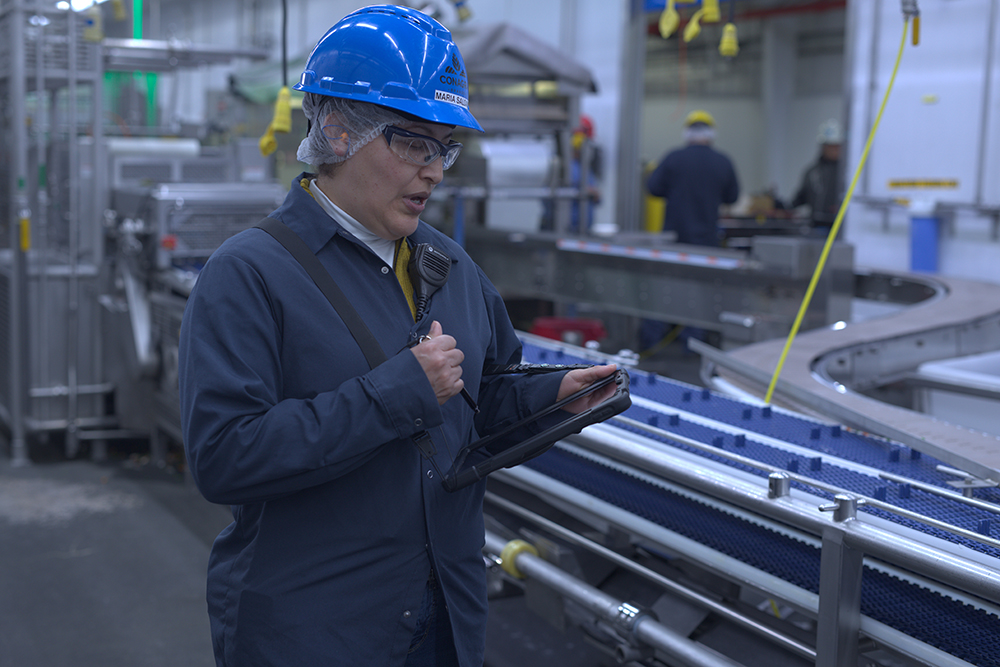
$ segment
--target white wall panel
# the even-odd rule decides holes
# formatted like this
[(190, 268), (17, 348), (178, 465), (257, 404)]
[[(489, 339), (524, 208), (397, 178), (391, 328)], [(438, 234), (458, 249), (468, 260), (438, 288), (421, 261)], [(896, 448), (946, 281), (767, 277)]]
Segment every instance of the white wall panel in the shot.
[[(1000, 242), (996, 239), (995, 218), (1000, 200), (1000, 45), (1000, 0), (922, 0), (920, 44), (914, 47), (908, 37), (899, 73), (857, 192), (884, 201), (898, 200), (887, 214), (881, 208), (861, 202), (853, 204), (846, 220), (845, 237), (856, 246), (856, 261), (861, 265), (901, 271), (910, 269), (910, 217), (924, 209), (940, 218), (939, 271), (943, 274), (1000, 283)], [(849, 2), (850, 127), (847, 178), (852, 176), (892, 72), (902, 33), (902, 18), (898, 1)], [(955, 179), (956, 187), (889, 187), (892, 180), (946, 180)]]
[[(878, 197), (936, 197), (943, 201), (974, 204), (980, 168), (976, 158), (985, 135), (979, 120), (984, 102), (984, 75), (989, 29), (984, 12), (988, 7), (989, 1), (956, 1), (938, 0), (921, 3), (921, 43), (914, 48), (908, 41), (883, 121), (872, 147), (868, 168), (870, 173), (864, 193)], [(881, 29), (877, 39), (877, 77), (874, 83), (862, 80), (861, 97), (872, 96), (869, 108), (875, 110), (885, 91), (898, 50), (903, 24), (899, 3), (883, 2), (879, 18)], [(927, 189), (890, 187), (890, 181), (908, 181), (955, 180), (957, 187), (932, 191)], [(873, 116), (856, 129), (870, 127)]]

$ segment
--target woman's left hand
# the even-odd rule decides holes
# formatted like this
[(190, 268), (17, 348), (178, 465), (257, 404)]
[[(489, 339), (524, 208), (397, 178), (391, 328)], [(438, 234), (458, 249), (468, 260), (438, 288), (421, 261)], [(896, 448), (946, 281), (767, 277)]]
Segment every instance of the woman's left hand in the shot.
[[(560, 400), (615, 372), (617, 368), (615, 364), (609, 364), (588, 368), (569, 371), (562, 379), (556, 400)], [(612, 382), (599, 390), (574, 401), (562, 409), (575, 414), (583, 412), (603, 402), (612, 396), (616, 389), (616, 384)]]

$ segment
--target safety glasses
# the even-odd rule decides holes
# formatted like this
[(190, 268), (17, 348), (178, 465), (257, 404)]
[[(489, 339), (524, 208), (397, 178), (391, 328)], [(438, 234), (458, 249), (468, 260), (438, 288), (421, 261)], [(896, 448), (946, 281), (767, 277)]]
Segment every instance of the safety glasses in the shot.
[(463, 145), (457, 142), (446, 144), (432, 137), (416, 133), (389, 125), (383, 130), (383, 134), (391, 150), (398, 156), (406, 161), (419, 166), (425, 166), (431, 164), (440, 157), (442, 161), (442, 167), (445, 171), (452, 166), (460, 153)]

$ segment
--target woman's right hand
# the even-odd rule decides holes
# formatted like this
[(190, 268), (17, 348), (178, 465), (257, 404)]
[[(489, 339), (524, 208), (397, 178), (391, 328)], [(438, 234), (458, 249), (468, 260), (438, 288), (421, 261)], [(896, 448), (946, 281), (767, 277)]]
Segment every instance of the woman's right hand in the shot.
[(464, 353), (458, 349), (456, 341), (452, 336), (444, 334), (441, 324), (436, 320), (431, 323), (428, 339), (409, 349), (420, 364), (433, 388), (439, 404), (443, 404), (462, 390), (465, 382), (461, 379), (462, 371), (461, 363), (464, 359)]

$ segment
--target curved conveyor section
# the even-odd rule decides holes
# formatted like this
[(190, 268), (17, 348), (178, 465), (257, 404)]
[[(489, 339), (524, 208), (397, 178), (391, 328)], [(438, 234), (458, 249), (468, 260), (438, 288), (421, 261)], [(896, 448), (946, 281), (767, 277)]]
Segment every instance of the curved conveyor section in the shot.
[[(983, 479), (1000, 481), (1000, 438), (944, 422), (922, 413), (887, 404), (852, 391), (850, 386), (872, 384), (902, 375), (926, 361), (965, 356), (1000, 349), (1000, 285), (937, 276), (919, 278), (923, 281), (936, 283), (938, 296), (889, 315), (835, 329), (813, 330), (799, 334), (791, 347), (775, 390), (775, 401), (793, 408), (824, 416), (849, 426), (894, 440)], [(712, 366), (719, 377), (759, 397), (763, 398), (786, 341), (776, 339), (750, 345), (725, 353), (693, 340), (691, 346)], [(909, 280), (902, 273), (898, 280)]]

